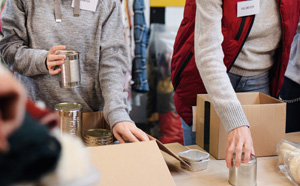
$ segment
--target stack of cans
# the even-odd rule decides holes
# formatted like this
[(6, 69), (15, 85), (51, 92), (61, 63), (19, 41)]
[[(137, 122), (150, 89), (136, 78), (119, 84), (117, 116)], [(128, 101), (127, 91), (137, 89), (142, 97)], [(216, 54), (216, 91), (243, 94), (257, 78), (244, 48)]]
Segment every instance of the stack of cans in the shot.
[(83, 139), (86, 145), (89, 146), (95, 146), (108, 145), (113, 144), (113, 135), (111, 131), (106, 129), (90, 129), (86, 131), (85, 131)]
[(55, 105), (55, 110), (58, 114), (60, 118), (60, 129), (62, 133), (64, 132), (73, 135), (80, 137), (81, 137), (82, 123), (81, 125), (82, 115), (82, 106), (81, 104), (73, 103), (60, 103)]

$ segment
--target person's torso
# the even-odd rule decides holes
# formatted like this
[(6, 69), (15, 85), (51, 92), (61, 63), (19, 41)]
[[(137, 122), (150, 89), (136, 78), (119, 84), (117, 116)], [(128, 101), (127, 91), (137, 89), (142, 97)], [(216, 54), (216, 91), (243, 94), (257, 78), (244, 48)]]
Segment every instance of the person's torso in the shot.
[(34, 101), (41, 100), (45, 101), (48, 107), (53, 108), (55, 104), (62, 102), (76, 102), (82, 104), (84, 111), (92, 111), (101, 110), (104, 104), (104, 101), (101, 92), (99, 80), (100, 62), (101, 54), (100, 49), (102, 25), (104, 21), (108, 16), (102, 1), (99, 0), (96, 11), (80, 10), (80, 16), (76, 18), (73, 14), (73, 9), (71, 6), (72, 0), (62, 0), (61, 8), (62, 18), (62, 22), (59, 23), (55, 21), (54, 6), (54, 1), (41, 0), (37, 1), (33, 0), (27, 0), (24, 6), (26, 13), (26, 26), (30, 43), (27, 44), (29, 48), (50, 50), (50, 48), (56, 45), (65, 45), (67, 50), (74, 50), (79, 52), (80, 60), (81, 86), (77, 88), (66, 89), (60, 88), (59, 81), (60, 75), (40, 75), (28, 77), (22, 76), (22, 79), (29, 92), (29, 95)]
[[(192, 112), (191, 108), (196, 102), (196, 95), (200, 93), (207, 93), (204, 86), (195, 63), (194, 50), (194, 37), (196, 5), (195, 0), (187, 0), (185, 5), (184, 16), (177, 34), (175, 41), (171, 67), (172, 73), (172, 82), (175, 89), (175, 95), (174, 100), (177, 111), (187, 124), (192, 121)], [(274, 56), (274, 64), (271, 70), (271, 95), (276, 96), (279, 92), (283, 82), (284, 73), (287, 65), (292, 38), (296, 29), (299, 18), (300, 4), (297, 0), (277, 0), (278, 12), (280, 12), (281, 32), (282, 30), (280, 45)], [(240, 0), (223, 0), (222, 32), (224, 39), (222, 44), (222, 48), (224, 53), (224, 63), (228, 70), (229, 71), (232, 67), (244, 45), (254, 23), (254, 16), (248, 16), (241, 18), (237, 17), (237, 3)]]
[(230, 72), (242, 76), (253, 76), (261, 74), (269, 70), (272, 66), (274, 62), (274, 55), (276, 50), (279, 46), (279, 44), (281, 37), (281, 26), (279, 12), (279, 8), (275, 0), (260, 0), (260, 9), (259, 13), (255, 15), (255, 19), (253, 25), (245, 43), (234, 64)]

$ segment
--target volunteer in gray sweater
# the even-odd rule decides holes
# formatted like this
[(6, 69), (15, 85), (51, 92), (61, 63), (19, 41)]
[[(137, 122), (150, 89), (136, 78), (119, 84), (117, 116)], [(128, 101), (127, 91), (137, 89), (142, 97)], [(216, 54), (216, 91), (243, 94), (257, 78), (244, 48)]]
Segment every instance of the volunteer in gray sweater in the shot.
[[(250, 153), (254, 154), (253, 144), (248, 121), (244, 113), (240, 103), (236, 96), (235, 92), (253, 91), (269, 93), (269, 89), (268, 70), (272, 67), (274, 54), (279, 45), (281, 35), (280, 20), (276, 0), (260, 0), (260, 11), (256, 16), (250, 33), (240, 53), (229, 74), (226, 73), (226, 68), (223, 62), (224, 55), (221, 44), (223, 40), (223, 36), (221, 30), (221, 21), (223, 13), (222, 4), (223, 0), (196, 0), (197, 5), (195, 27), (195, 58), (197, 66), (207, 91), (217, 112), (221, 119), (228, 134), (226, 158), (227, 166), (230, 167), (231, 163), (232, 152), (236, 151), (239, 156), (243, 148), (245, 149), (245, 162), (248, 162)], [(241, 160), (237, 157), (235, 165), (239, 166)], [(203, 47), (204, 42), (207, 47)]]
[[(95, 11), (84, 8), (78, 11), (78, 0), (75, 0), (75, 9), (71, 7), (73, 0), (55, 0), (51, 1), (45, 0), (10, 0), (6, 2), (2, 17), (1, 23), (4, 36), (0, 43), (0, 49), (4, 60), (8, 67), (15, 72), (15, 76), (24, 84), (27, 89), (29, 97), (34, 101), (41, 100), (45, 102), (48, 107), (53, 109), (55, 104), (63, 102), (74, 102), (82, 104), (83, 108), (83, 112), (92, 112), (103, 110), (105, 120), (109, 123), (115, 136), (120, 142), (124, 142), (124, 138), (131, 141), (148, 140), (146, 134), (135, 126), (134, 122), (130, 119), (126, 103), (127, 93), (123, 91), (125, 83), (125, 72), (130, 66), (127, 56), (124, 39), (119, 0), (98, 0), (96, 5), (92, 5), (93, 1), (85, 1), (93, 8), (97, 7)], [(60, 88), (58, 74), (61, 70), (54, 67), (63, 63), (64, 55), (55, 55), (60, 49), (74, 50), (80, 52), (80, 62), (81, 84), (79, 88), (66, 89)], [(79, 17), (74, 15), (80, 13)]]
[(293, 132), (300, 131), (300, 126), (299, 122), (300, 118), (299, 116), (300, 108), (300, 74), (299, 76), (300, 70), (300, 22), (299, 22), (296, 35), (294, 37), (293, 42), (291, 48), (290, 56), (288, 66), (285, 74), (285, 78), (280, 94), (280, 98), (287, 103), (287, 109), (286, 128), (286, 132)]

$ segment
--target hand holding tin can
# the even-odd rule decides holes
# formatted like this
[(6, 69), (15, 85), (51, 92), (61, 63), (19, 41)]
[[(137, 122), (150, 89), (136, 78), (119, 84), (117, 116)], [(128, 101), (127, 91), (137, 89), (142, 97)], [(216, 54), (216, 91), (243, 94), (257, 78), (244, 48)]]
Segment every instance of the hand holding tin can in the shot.
[(64, 50), (66, 47), (62, 45), (57, 45), (59, 46), (53, 46), (50, 50), (47, 56), (46, 63), (46, 65), (48, 69), (50, 75), (55, 75), (61, 72), (61, 68), (56, 68), (56, 67), (61, 65), (64, 64), (64, 59), (67, 57), (64, 55), (57, 55), (57, 52), (60, 50)]
[(77, 87), (80, 85), (81, 81), (80, 74), (79, 53), (75, 51), (67, 50), (63, 50), (67, 47), (60, 45), (56, 46), (53, 46), (50, 50), (47, 56), (47, 59), (46, 64), (50, 75), (55, 75), (61, 72), (60, 75), (60, 84), (61, 88), (72, 88)]

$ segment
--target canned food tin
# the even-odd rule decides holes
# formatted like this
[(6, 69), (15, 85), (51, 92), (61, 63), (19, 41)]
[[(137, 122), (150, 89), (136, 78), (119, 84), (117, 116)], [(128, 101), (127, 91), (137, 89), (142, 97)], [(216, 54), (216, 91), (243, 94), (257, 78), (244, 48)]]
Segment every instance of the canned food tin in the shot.
[(95, 146), (106, 145), (113, 144), (113, 136), (110, 130), (104, 129), (90, 129), (86, 131), (85, 130), (84, 137), (84, 142), (85, 142), (87, 146)]
[(82, 124), (82, 105), (77, 103), (60, 103), (55, 105), (55, 110), (58, 114), (60, 118), (60, 128), (61, 132), (65, 132), (70, 134), (73, 135), (81, 137)]
[[(178, 156), (184, 160), (186, 164), (183, 164), (185, 163), (181, 162), (181, 167), (188, 170), (193, 171), (198, 171), (207, 169), (208, 163), (210, 159), (209, 160), (209, 155), (207, 152), (201, 151), (197, 149), (191, 149), (186, 151), (180, 152), (179, 151)], [(187, 163), (189, 166), (186, 165)]]
[(62, 50), (57, 54), (60, 55), (65, 55), (66, 57), (64, 60), (64, 64), (60, 65), (61, 70), (60, 77), (60, 86), (63, 88), (72, 88), (77, 87), (81, 84), (79, 60), (79, 53), (75, 51), (72, 51)]
[(238, 167), (239, 168), (235, 167), (235, 154), (233, 154), (232, 166), (231, 167), (229, 171), (229, 182), (231, 185), (238, 186), (256, 186), (257, 184), (257, 160), (255, 156), (253, 155), (251, 155), (250, 159), (248, 163), (248, 164), (243, 163), (244, 161), (244, 153), (242, 153), (241, 162), (240, 166)]

